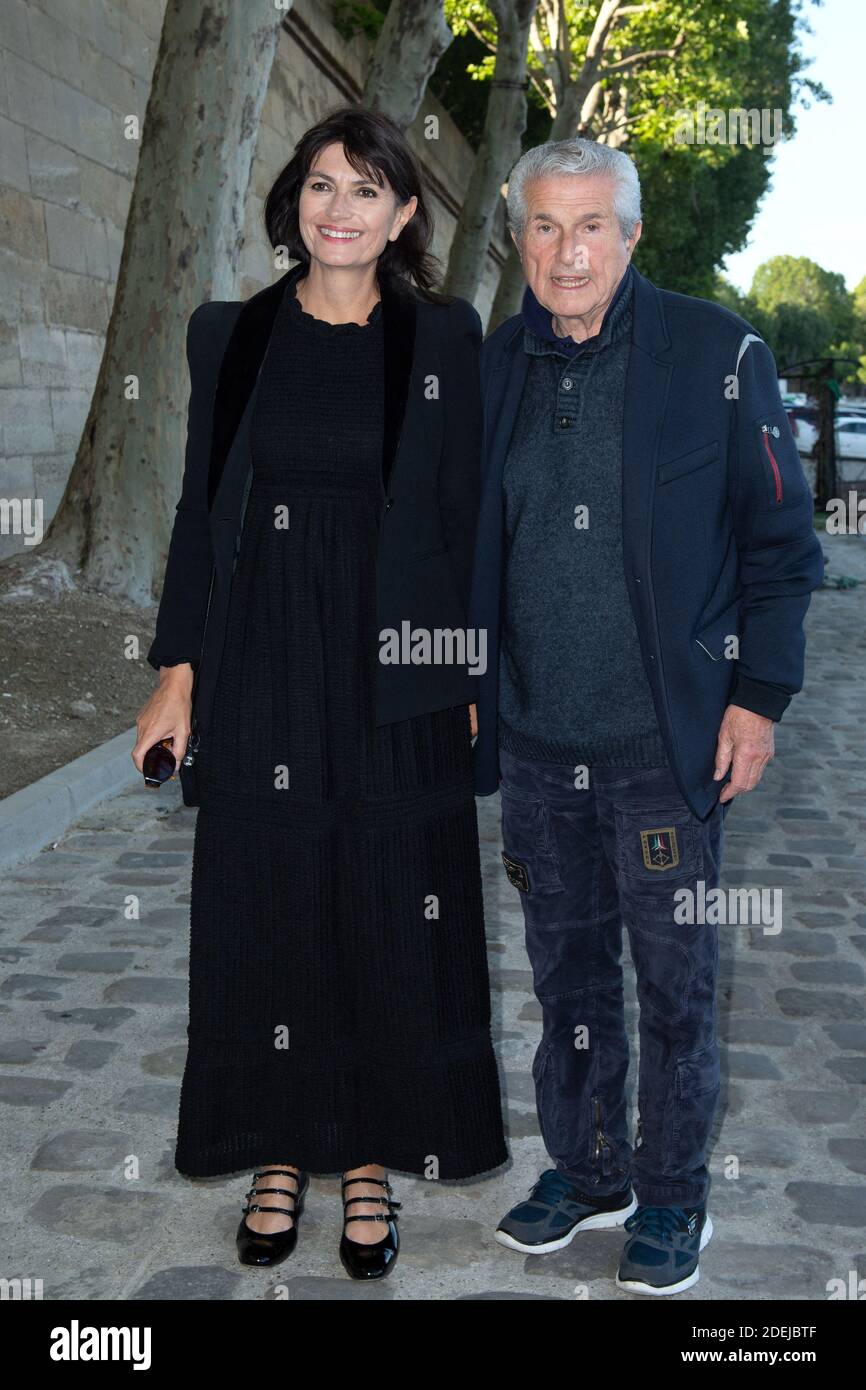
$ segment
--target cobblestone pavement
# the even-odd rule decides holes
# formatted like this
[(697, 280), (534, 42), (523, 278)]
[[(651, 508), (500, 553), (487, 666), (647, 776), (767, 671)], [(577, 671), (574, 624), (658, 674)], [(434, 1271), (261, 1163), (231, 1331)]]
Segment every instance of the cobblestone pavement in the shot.
[[(496, 1037), (505, 1087), (512, 1159), (497, 1175), (474, 1183), (440, 1184), (397, 1176), (403, 1247), (395, 1274), (381, 1285), (359, 1287), (344, 1276), (336, 1254), (341, 1221), (337, 1180), (314, 1180), (297, 1252), (274, 1272), (245, 1270), (235, 1261), (234, 1234), (249, 1174), (202, 1181), (185, 1180), (173, 1168), (174, 1125), (185, 1049), (188, 895), (193, 816), (174, 784), (155, 795), (136, 788), (82, 818), (56, 847), (7, 875), (2, 897), (0, 1093), (4, 1141), (1, 1275), (42, 1278), (45, 1299), (459, 1299), (463, 1298), (632, 1299), (613, 1285), (622, 1234), (601, 1232), (580, 1236), (562, 1253), (528, 1259), (497, 1246), (492, 1235), (497, 1219), (548, 1163), (537, 1131), (529, 1069), (541, 1026), (522, 940), (522, 914), (499, 861), (498, 798), (479, 800)], [(863, 957), (866, 946), (866, 857), (864, 705), (866, 589), (817, 593), (810, 608), (807, 686), (779, 726), (776, 757), (758, 791), (734, 805), (727, 821), (725, 885), (782, 889), (785, 925), (777, 936), (749, 927), (721, 928), (723, 973), (719, 1010), (725, 1080), (712, 1162), (715, 1234), (689, 1299), (826, 1299), (828, 1281), (866, 1275), (866, 1138), (863, 1124), (866, 1042)], [(825, 540), (833, 571), (866, 577), (866, 545), (857, 536)], [(140, 921), (123, 916), (129, 894), (141, 898)], [(634, 991), (629, 978), (628, 1008), (634, 1032)], [(726, 1177), (734, 1157), (740, 1176)]]

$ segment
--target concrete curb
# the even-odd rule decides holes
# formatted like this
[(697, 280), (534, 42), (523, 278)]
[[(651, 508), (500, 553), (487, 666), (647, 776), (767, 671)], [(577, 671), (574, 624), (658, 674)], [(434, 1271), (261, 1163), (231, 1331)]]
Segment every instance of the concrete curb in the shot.
[(0, 801), (0, 867), (7, 867), (36, 855), (42, 848), (60, 838), (76, 818), (97, 803), (129, 787), (142, 779), (130, 756), (137, 737), (137, 727), (133, 727), (51, 773)]

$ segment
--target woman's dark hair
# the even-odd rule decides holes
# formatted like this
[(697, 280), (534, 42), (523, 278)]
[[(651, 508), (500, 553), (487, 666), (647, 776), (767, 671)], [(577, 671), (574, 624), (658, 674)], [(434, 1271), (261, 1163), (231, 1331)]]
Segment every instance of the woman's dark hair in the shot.
[(401, 206), (414, 196), (418, 199), (416, 211), (395, 241), (388, 241), (378, 260), (377, 275), (395, 287), (409, 280), (428, 298), (439, 298), (430, 292), (437, 281), (438, 261), (429, 252), (433, 226), (416, 158), (401, 128), (387, 117), (361, 107), (344, 107), (334, 112), (305, 132), (297, 144), (292, 158), (278, 176), (264, 202), (264, 221), (272, 247), (286, 246), (290, 257), (309, 265), (310, 257), (300, 233), (298, 211), (302, 186), (320, 151), (333, 143), (341, 144), (350, 166), (382, 187), (384, 176)]

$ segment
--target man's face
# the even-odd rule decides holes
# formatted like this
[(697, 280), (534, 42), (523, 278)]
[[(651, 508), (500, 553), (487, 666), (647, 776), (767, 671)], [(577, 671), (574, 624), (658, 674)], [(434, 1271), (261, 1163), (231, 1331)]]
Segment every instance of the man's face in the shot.
[(562, 336), (572, 336), (579, 341), (597, 332), (604, 314), (627, 267), (630, 253), (642, 233), (639, 222), (631, 239), (624, 240), (614, 209), (614, 180), (608, 175), (573, 175), (563, 174), (532, 180), (526, 188), (526, 215), (522, 243), (517, 243), (526, 279), (538, 300), (554, 317), (554, 329)]

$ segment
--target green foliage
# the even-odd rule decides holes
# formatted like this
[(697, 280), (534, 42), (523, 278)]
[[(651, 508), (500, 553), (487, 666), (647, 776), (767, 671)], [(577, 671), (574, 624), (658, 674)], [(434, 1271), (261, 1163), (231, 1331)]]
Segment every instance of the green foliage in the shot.
[(788, 366), (825, 357), (852, 358), (852, 364), (838, 362), (834, 370), (840, 381), (847, 383), (866, 381), (866, 320), (857, 313), (857, 292), (848, 292), (842, 275), (827, 271), (809, 258), (781, 255), (764, 262), (755, 272), (749, 294), (743, 297), (719, 278), (712, 297), (734, 309), (754, 325), (772, 348), (781, 372), (788, 374)]
[(844, 278), (841, 274), (825, 270), (809, 258), (779, 255), (762, 264), (756, 271), (751, 288), (752, 295), (765, 311), (772, 312), (782, 306), (797, 306), (812, 310), (826, 324), (831, 338), (847, 336), (855, 325), (855, 312), (853, 296), (846, 289)]
[[(634, 256), (638, 268), (663, 287), (718, 300), (743, 315), (770, 343), (780, 363), (827, 354), (833, 342), (844, 346), (846, 356), (864, 357), (859, 380), (866, 380), (866, 276), (850, 295), (840, 277), (803, 258), (775, 257), (759, 269), (749, 295), (742, 296), (717, 273), (725, 258), (744, 246), (772, 173), (772, 146), (746, 143), (682, 143), (683, 112), (697, 112), (699, 105), (724, 112), (755, 109), (781, 112), (781, 137), (788, 140), (795, 132), (794, 106), (829, 99), (823, 87), (809, 75), (800, 46), (810, 7), (822, 0), (645, 0), (625, 7), (625, 19), (614, 27), (604, 54), (599, 103), (578, 133), (617, 143), (635, 159), (642, 181), (644, 230)], [(429, 83), (472, 146), (477, 147), (482, 132), (496, 43), (496, 23), (483, 0), (445, 0), (446, 19), (456, 36)], [(549, 37), (543, 0), (537, 13), (536, 40), (546, 52), (537, 53), (530, 43), (528, 113), (524, 149), (548, 139), (559, 96), (551, 82)], [(571, 79), (579, 77), (602, 0), (566, 0)], [(347, 36), (361, 31), (375, 40), (390, 0), (335, 0), (335, 20)], [(634, 63), (635, 55), (658, 54)]]
[(343, 39), (350, 40), (360, 33), (375, 42), (380, 33), (385, 15), (389, 7), (389, 0), (333, 0), (331, 15), (334, 26)]
[[(484, 128), (488, 92), (487, 81), (492, 76), (495, 59), (496, 26), (489, 8), (475, 0), (445, 0), (445, 17), (456, 38), (440, 61), (430, 81), (430, 89), (445, 107), (472, 148), (477, 151)], [(524, 139), (524, 149), (548, 139), (550, 118), (537, 91), (530, 89), (528, 96), (527, 130)]]
[(642, 185), (643, 234), (635, 252), (635, 263), (652, 281), (674, 291), (712, 298), (716, 267), (745, 240), (757, 204), (769, 181), (768, 167), (761, 151), (745, 148), (716, 168), (706, 160), (695, 159), (689, 146), (668, 147), (648, 142), (634, 151)]
[(786, 366), (806, 362), (826, 355), (830, 352), (829, 321), (815, 308), (805, 305), (793, 303), (782, 303), (769, 313), (770, 325), (767, 334), (781, 372)]
[[(649, 0), (625, 7), (624, 21), (614, 27), (604, 54), (598, 107), (574, 133), (617, 143), (635, 158), (643, 185), (644, 235), (634, 256), (639, 268), (660, 284), (687, 294), (712, 295), (716, 266), (745, 243), (761, 199), (770, 184), (772, 145), (678, 143), (684, 112), (696, 112), (699, 103), (725, 113), (742, 109), (781, 112), (781, 138), (791, 138), (795, 128), (793, 109), (797, 101), (829, 99), (820, 84), (807, 75), (800, 44), (810, 0)], [(484, 119), (485, 78), (490, 74), (497, 33), (490, 10), (478, 0), (446, 0), (446, 18), (459, 38), (451, 50), (447, 95), (438, 92), (468, 138), (475, 144)], [(544, 57), (550, 58), (551, 37), (544, 23), (545, 5), (540, 4), (536, 31), (543, 53), (530, 49), (530, 107), (524, 149), (547, 139), (558, 98)], [(571, 80), (580, 75), (601, 0), (566, 0)], [(633, 62), (636, 55), (654, 55)], [(460, 73), (458, 58), (467, 63)]]

